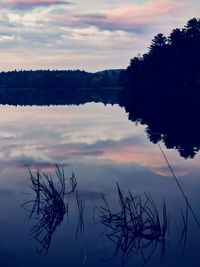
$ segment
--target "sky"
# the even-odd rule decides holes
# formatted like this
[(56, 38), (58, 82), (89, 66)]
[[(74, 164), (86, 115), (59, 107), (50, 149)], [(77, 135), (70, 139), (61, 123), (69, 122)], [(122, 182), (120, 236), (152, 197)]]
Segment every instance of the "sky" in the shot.
[(183, 27), (190, 18), (199, 17), (200, 11), (200, 0), (125, 0), (121, 1), (117, 0), (71, 0), (0, 0), (0, 71), (16, 70), (45, 69), (79, 69), (93, 72), (106, 69), (121, 68), (126, 68), (133, 57), (148, 51), (148, 47), (154, 35), (161, 32), (168, 36), (173, 28)]

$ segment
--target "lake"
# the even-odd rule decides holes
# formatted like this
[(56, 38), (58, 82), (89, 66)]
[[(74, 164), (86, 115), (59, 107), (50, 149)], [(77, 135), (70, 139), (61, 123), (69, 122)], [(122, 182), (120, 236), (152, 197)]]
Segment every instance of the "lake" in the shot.
[[(200, 215), (199, 199), (200, 191), (200, 158), (199, 153), (192, 159), (185, 159), (180, 156), (177, 150), (169, 149), (160, 141), (160, 145), (181, 187), (179, 187), (158, 145), (150, 142), (145, 131), (146, 125), (137, 125), (130, 121), (124, 109), (117, 104), (107, 104), (90, 102), (82, 105), (18, 106), (0, 105), (0, 112), (0, 223), (0, 261), (2, 267), (43, 266), (63, 266), (144, 266), (154, 267), (163, 265), (168, 266), (185, 266), (195, 267), (199, 266), (199, 251), (200, 229), (198, 222)], [(62, 169), (66, 178), (66, 182), (65, 195), (61, 191), (62, 185), (59, 181), (58, 174), (62, 175)], [(46, 187), (37, 184), (37, 170), (40, 174), (41, 182), (45, 181)], [(43, 173), (53, 177), (46, 181)], [(38, 195), (39, 189), (42, 195), (39, 204)], [(186, 204), (183, 194), (189, 202), (189, 208)], [(134, 208), (137, 217), (132, 218)], [(125, 221), (125, 216), (130, 221)], [(49, 190), (53, 192), (50, 196)]]

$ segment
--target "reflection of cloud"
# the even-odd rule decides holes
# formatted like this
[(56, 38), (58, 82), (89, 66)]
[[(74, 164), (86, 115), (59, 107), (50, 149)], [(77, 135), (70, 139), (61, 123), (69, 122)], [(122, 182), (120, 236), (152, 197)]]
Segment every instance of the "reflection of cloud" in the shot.
[(82, 151), (77, 151), (72, 153), (73, 156), (86, 156), (90, 157), (97, 156), (97, 157), (103, 155), (104, 151), (102, 150), (91, 150), (93, 151), (89, 150), (80, 150)]
[[(43, 168), (54, 168), (56, 163), (59, 163), (66, 167), (79, 162), (84, 163), (90, 162), (91, 160), (97, 164), (101, 164), (106, 162), (110, 162), (110, 164), (117, 164), (122, 165), (137, 164), (137, 165), (150, 168), (153, 172), (163, 176), (171, 176), (170, 171), (165, 162), (159, 150), (160, 149), (152, 149), (153, 145), (140, 142), (140, 138), (135, 137), (131, 138), (126, 138), (119, 140), (112, 140), (98, 141), (92, 144), (80, 143), (75, 143), (52, 145), (48, 145), (48, 147), (42, 146), (40, 145), (36, 150), (40, 151), (41, 156), (39, 157), (24, 155), (23, 154), (14, 156), (12, 154), (12, 149), (20, 149), (24, 146), (17, 145), (13, 145), (3, 147), (5, 156), (10, 158), (1, 160), (0, 165), (2, 167), (12, 167)], [(171, 152), (171, 158), (175, 166), (175, 173), (180, 176), (188, 174), (189, 171), (186, 164), (180, 164), (174, 154)], [(176, 165), (173, 161), (177, 161)], [(195, 166), (195, 161), (193, 166)]]
[[(165, 176), (171, 176), (172, 178), (172, 174), (168, 166), (167, 165), (165, 166), (160, 165), (155, 168), (153, 168), (154, 172), (158, 174), (158, 175)], [(184, 166), (179, 166), (177, 163), (173, 168), (174, 173), (178, 176), (185, 176), (189, 174), (191, 170), (188, 169)]]
[[(149, 142), (144, 131), (145, 127), (140, 125), (136, 127), (127, 118), (124, 110), (116, 106), (112, 107), (106, 106), (99, 104), (87, 104), (87, 105), (76, 107), (60, 107), (42, 108), (28, 107), (24, 108), (2, 107), (2, 115), (0, 119), (1, 128), (0, 135), (0, 168), (23, 168), (24, 166), (28, 168), (54, 168), (56, 163), (66, 166), (73, 165), (71, 169), (75, 166), (82, 164), (100, 166), (105, 164), (126, 166), (132, 164), (149, 169), (155, 173), (166, 176), (171, 176), (169, 171), (158, 147)], [(198, 168), (199, 162), (198, 154), (195, 160), (181, 160), (178, 154), (173, 150), (166, 150), (166, 156), (175, 168), (176, 175), (183, 175), (192, 169)]]
[(15, 193), (17, 192), (7, 189), (0, 189), (0, 197), (4, 197), (3, 198), (5, 197), (9, 197), (17, 194)]
[[(118, 151), (119, 152), (120, 152), (124, 151), (127, 147), (133, 146), (131, 147), (137, 147), (137, 151), (141, 145), (143, 140), (140, 136), (134, 136), (132, 137), (125, 138), (118, 140), (113, 140), (109, 139), (101, 141), (97, 141), (91, 144), (83, 143), (75, 143), (61, 144), (49, 146), (46, 150), (46, 156), (51, 158), (52, 156), (53, 158), (60, 157), (58, 158), (67, 157), (73, 157), (73, 159), (77, 158), (78, 157), (83, 159), (87, 157), (96, 158), (96, 159), (107, 158), (116, 161), (123, 161), (121, 160), (117, 160), (117, 155), (115, 160), (114, 156), (113, 159), (109, 154), (113, 152), (115, 154), (119, 155)], [(43, 147), (38, 147), (40, 151), (44, 149)], [(129, 161), (128, 162), (132, 161), (132, 159)]]
[[(80, 196), (84, 198), (84, 200), (98, 200), (102, 198), (101, 193), (102, 195), (102, 192), (94, 191), (87, 189), (89, 190), (81, 190), (79, 189), (78, 191), (80, 195)], [(76, 197), (75, 194), (71, 194), (73, 195), (67, 195), (67, 197), (74, 198)]]
[[(133, 164), (137, 164), (141, 166), (150, 168), (153, 172), (163, 176), (171, 176), (170, 171), (165, 162), (162, 155), (157, 147), (153, 144), (147, 143), (143, 140), (141, 136), (136, 136), (125, 138), (118, 140), (110, 140), (98, 141), (92, 144), (80, 143), (72, 143), (59, 145), (55, 145), (48, 148), (46, 152), (46, 156), (56, 161), (62, 160), (63, 158), (67, 158), (71, 162), (87, 162), (91, 160), (99, 164), (100, 160), (102, 162), (100, 163), (107, 162), (123, 165)], [(175, 166), (174, 170), (176, 175), (180, 176), (185, 175), (189, 173), (188, 167), (191, 163), (188, 164), (184, 163), (180, 163), (176, 155), (176, 151), (171, 151), (170, 158)], [(196, 166), (197, 162), (193, 162), (193, 166)]]
[[(23, 167), (27, 168), (46, 169), (55, 169), (55, 166), (57, 162), (54, 162), (50, 160), (45, 160), (41, 158), (37, 158), (25, 156), (21, 155), (23, 156), (16, 157), (12, 157), (8, 159), (1, 160), (0, 163), (0, 167), (3, 168), (19, 168)], [(62, 164), (63, 167), (67, 167), (71, 165), (71, 164), (64, 162)]]

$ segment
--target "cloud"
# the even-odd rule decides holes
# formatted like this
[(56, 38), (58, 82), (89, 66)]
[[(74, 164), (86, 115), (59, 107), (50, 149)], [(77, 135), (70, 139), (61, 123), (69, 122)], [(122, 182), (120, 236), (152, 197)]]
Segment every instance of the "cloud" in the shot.
[(130, 59), (139, 53), (145, 53), (150, 42), (154, 35), (160, 32), (168, 35), (171, 30), (176, 27), (182, 27), (190, 17), (194, 17), (198, 9), (198, 3), (190, 5), (186, 0), (181, 1), (167, 0), (155, 0), (135, 1), (127, 0), (123, 2), (117, 1), (100, 1), (92, 2), (88, 0), (84, 1), (78, 0), (73, 6), (73, 1), (55, 0), (48, 1), (42, 0), (33, 1), (23, 0), (4, 0), (0, 2), (0, 25), (1, 70), (26, 69), (61, 69), (65, 68), (74, 69), (84, 69), (89, 71), (93, 71), (108, 68), (126, 68)]
[(61, 69), (65, 68), (74, 69), (78, 68), (93, 71), (108, 68), (126, 68), (130, 59), (139, 53), (145, 53), (153, 36), (159, 32), (162, 32), (167, 35), (174, 27), (183, 27), (188, 19), (197, 15), (199, 7), (199, 1), (195, 0), (191, 2), (184, 0), (180, 1), (170, 0), (151, 0), (135, 1), (127, 0), (122, 2), (118, 0), (114, 1), (99, 1), (93, 2), (88, 0), (84, 1), (78, 0), (75, 5), (69, 0), (53, 0), (49, 1), (41, 0), (33, 1), (23, 0), (0, 0), (0, 42), (1, 70), (26, 69)]
[(63, 19), (68, 25), (83, 26), (94, 26), (101, 30), (110, 31), (122, 31), (134, 33), (146, 33), (148, 29), (158, 22), (156, 20), (169, 16), (176, 13), (180, 9), (184, 8), (185, 6), (184, 2), (170, 1), (165, 0), (157, 1), (153, 1), (149, 1), (143, 5), (139, 4), (134, 4), (124, 5), (120, 7), (108, 10), (92, 13), (87, 13), (74, 15)]
[(67, 5), (72, 4), (72, 2), (56, 0), (11, 0), (7, 1), (8, 0), (0, 2), (0, 7), (3, 8), (14, 9), (21, 10), (25, 10), (32, 9), (40, 7), (46, 7), (58, 5)]

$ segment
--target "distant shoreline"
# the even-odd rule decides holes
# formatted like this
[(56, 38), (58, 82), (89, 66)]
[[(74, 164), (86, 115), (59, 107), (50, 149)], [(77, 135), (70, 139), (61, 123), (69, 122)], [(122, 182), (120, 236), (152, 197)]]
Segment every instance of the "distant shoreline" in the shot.
[(76, 70), (72, 70), (58, 71), (59, 70), (52, 71), (48, 70), (34, 71), (20, 71), (4, 72), (0, 72), (0, 90), (8, 90), (6, 89), (15, 90), (50, 90), (50, 89), (67, 91), (80, 90), (88, 90), (99, 89), (104, 90), (113, 89), (119, 88), (119, 79), (121, 71), (117, 69), (115, 70), (107, 70), (95, 73), (89, 73), (84, 71)]

